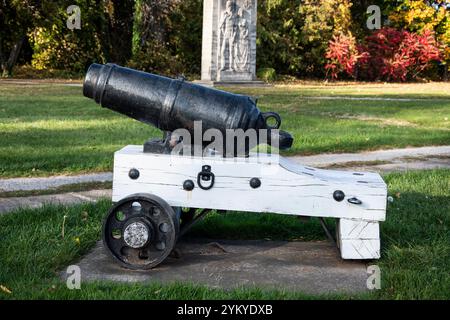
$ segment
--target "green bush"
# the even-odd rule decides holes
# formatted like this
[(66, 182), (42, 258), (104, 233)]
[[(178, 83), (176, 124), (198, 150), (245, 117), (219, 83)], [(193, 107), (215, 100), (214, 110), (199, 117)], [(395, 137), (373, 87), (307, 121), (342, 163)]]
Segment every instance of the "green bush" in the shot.
[(32, 66), (38, 70), (54, 69), (59, 70), (65, 70), (69, 72), (83, 73), (92, 62), (106, 62), (105, 51), (107, 47), (101, 25), (104, 18), (104, 12), (88, 0), (74, 0), (71, 4), (79, 5), (81, 12), (81, 29), (70, 30), (66, 24), (68, 17), (66, 10), (68, 2), (64, 1), (59, 1), (54, 13), (52, 17), (40, 22), (30, 31), (28, 35), (33, 51)]
[(127, 64), (129, 67), (147, 72), (161, 74), (167, 76), (176, 76), (184, 73), (184, 66), (179, 58), (171, 53), (169, 49), (164, 44), (157, 41), (148, 41), (138, 52), (134, 54), (132, 58)]
[(257, 77), (262, 80), (267, 82), (271, 82), (275, 81), (277, 77), (276, 72), (274, 68), (262, 68), (257, 71)]
[(35, 68), (29, 64), (24, 65), (16, 66), (13, 73), (15, 78), (22, 79), (83, 79), (85, 74), (84, 72), (77, 72), (69, 70), (59, 69), (46, 68), (46, 69), (39, 70)]
[(194, 75), (200, 74), (201, 60), (202, 14), (202, 0), (188, 0), (167, 2), (155, 7), (152, 1), (146, 0), (140, 0), (136, 2), (135, 13), (133, 43), (133, 56), (131, 60), (128, 64), (131, 67), (146, 71), (172, 76), (176, 76), (182, 74), (188, 77)]
[(334, 34), (348, 31), (351, 25), (352, 18), (350, 9), (352, 5), (350, 1), (346, 0), (271, 0), (260, 2), (258, 14), (257, 65), (273, 67), (277, 73), (305, 77), (324, 77), (325, 54), (329, 41)]
[(73, 72), (84, 72), (92, 62), (105, 62), (105, 60), (99, 40), (97, 36), (89, 30), (76, 30), (72, 31), (63, 29), (62, 25), (55, 25), (50, 28), (38, 28), (33, 31), (31, 35), (31, 41), (33, 49), (33, 53), (32, 66), (38, 70), (54, 69), (61, 70), (65, 70)]

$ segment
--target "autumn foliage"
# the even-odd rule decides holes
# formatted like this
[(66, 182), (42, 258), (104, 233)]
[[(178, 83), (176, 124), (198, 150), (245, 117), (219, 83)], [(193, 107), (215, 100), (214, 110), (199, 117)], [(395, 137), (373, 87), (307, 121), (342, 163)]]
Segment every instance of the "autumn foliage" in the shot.
[(383, 28), (366, 37), (361, 44), (357, 44), (355, 38), (350, 35), (342, 35), (334, 36), (330, 42), (326, 54), (328, 62), (325, 67), (328, 75), (335, 79), (344, 74), (351, 77), (363, 80), (403, 81), (417, 79), (421, 73), (431, 66), (434, 61), (439, 61), (441, 57), (439, 46), (432, 31), (425, 31), (421, 34), (416, 33), (403, 30), (398, 30), (391, 28)]
[(355, 72), (357, 63), (361, 56), (356, 44), (356, 39), (350, 34), (342, 34), (338, 35), (334, 35), (329, 43), (328, 49), (325, 56), (328, 62), (325, 66), (326, 71), (328, 76), (336, 80), (340, 74), (344, 73), (351, 77), (355, 78), (356, 76)]

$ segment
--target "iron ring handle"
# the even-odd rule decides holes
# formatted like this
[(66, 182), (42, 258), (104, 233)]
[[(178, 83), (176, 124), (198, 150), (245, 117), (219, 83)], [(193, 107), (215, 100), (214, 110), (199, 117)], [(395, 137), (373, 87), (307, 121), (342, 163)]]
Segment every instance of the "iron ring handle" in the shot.
[[(272, 112), (264, 112), (266, 113), (262, 113), (262, 116), (266, 125), (268, 129), (279, 129), (281, 125), (281, 118), (278, 113)], [(268, 120), (272, 118), (275, 119), (276, 123), (273, 127), (268, 124)]]
[[(209, 190), (213, 187), (215, 180), (215, 175), (211, 172), (199, 172), (197, 178), (197, 183), (199, 187), (203, 190)], [(202, 182), (201, 182), (204, 177), (209, 177), (208, 181), (209, 180), (211, 180), (210, 184), (207, 186), (202, 185)]]

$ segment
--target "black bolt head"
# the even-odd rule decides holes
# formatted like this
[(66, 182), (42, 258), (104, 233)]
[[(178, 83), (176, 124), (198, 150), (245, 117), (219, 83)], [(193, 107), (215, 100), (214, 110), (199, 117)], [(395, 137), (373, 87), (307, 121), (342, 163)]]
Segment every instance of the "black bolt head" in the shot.
[(140, 172), (136, 169), (134, 168), (130, 170), (129, 173), (129, 177), (134, 180), (138, 179), (140, 175)]
[(333, 198), (338, 202), (340, 202), (344, 200), (345, 199), (345, 195), (343, 191), (339, 190), (336, 190), (333, 194)]
[(195, 186), (193, 181), (191, 180), (188, 180), (184, 181), (183, 185), (183, 189), (187, 191), (191, 191), (193, 190)]
[(261, 185), (261, 180), (258, 178), (252, 178), (250, 181), (250, 186), (254, 189), (259, 188)]

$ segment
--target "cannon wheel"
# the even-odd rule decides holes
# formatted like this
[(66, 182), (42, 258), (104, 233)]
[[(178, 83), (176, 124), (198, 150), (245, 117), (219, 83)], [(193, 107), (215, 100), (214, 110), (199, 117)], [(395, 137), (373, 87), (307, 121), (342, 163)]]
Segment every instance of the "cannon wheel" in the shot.
[(104, 221), (103, 228), (103, 240), (104, 244), (114, 259), (118, 261), (122, 267), (137, 270), (144, 270), (154, 268), (166, 259), (173, 249), (176, 241), (179, 230), (179, 223), (175, 211), (164, 200), (154, 195), (148, 194), (138, 194), (127, 197), (115, 204), (110, 210)]

